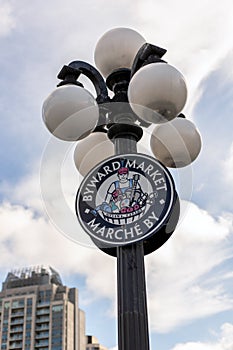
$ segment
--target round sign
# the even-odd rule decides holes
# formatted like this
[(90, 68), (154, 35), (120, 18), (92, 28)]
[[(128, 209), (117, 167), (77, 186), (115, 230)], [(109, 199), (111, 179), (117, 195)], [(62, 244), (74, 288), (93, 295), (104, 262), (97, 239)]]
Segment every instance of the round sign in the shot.
[(82, 182), (78, 191), (76, 199), (76, 211), (79, 222), (83, 228), (100, 247), (114, 247), (134, 243), (140, 240), (144, 240), (151, 235), (159, 231), (162, 226), (167, 222), (170, 217), (176, 195), (173, 179), (167, 169), (157, 160), (149, 156), (137, 153), (137, 154), (123, 154), (112, 157), (99, 164), (93, 169), (89, 173)]

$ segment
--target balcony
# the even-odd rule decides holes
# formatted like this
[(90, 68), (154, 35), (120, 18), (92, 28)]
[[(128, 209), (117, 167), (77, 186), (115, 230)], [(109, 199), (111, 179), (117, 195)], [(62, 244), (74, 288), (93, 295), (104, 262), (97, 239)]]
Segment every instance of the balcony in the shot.
[(36, 323), (42, 323), (49, 322), (50, 319), (49, 316), (45, 316), (47, 317), (39, 317), (36, 319)]
[(49, 308), (50, 304), (50, 301), (41, 301), (43, 302), (38, 302), (37, 304), (37, 308), (42, 307), (48, 306)]
[(22, 342), (14, 342), (9, 345), (9, 349), (21, 349), (22, 350)]
[(42, 324), (36, 325), (36, 333), (37, 331), (48, 330), (49, 328), (49, 323), (44, 323), (46, 324)]
[(11, 335), (10, 337), (10, 341), (14, 341), (21, 340), (23, 339), (23, 335), (21, 334), (17, 334), (15, 335)]
[(36, 315), (46, 315), (50, 313), (50, 309), (48, 308), (45, 308), (37, 310)]
[(23, 327), (13, 327), (10, 329), (10, 333), (16, 333), (23, 332)]
[(44, 347), (48, 347), (49, 345), (49, 341), (47, 340), (43, 340), (45, 341), (39, 341), (35, 343), (35, 348), (39, 349), (37, 348), (43, 348), (44, 350)]
[(20, 318), (16, 318), (16, 319), (11, 320), (11, 325), (18, 324), (23, 324), (24, 323), (24, 319)]
[(11, 313), (11, 317), (20, 317), (24, 316), (24, 312), (23, 311), (19, 311), (17, 312)]
[(49, 338), (49, 332), (40, 332), (42, 333), (38, 333), (35, 337), (35, 339), (41, 340), (39, 339), (45, 339)]
[(12, 310), (19, 309), (24, 309), (25, 305), (24, 307), (24, 304), (12, 304), (11, 308)]

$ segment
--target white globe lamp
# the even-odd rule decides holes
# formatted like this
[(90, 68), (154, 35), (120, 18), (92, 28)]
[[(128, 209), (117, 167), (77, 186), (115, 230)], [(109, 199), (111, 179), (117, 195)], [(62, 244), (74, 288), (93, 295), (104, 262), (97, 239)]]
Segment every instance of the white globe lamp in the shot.
[(194, 124), (190, 121), (184, 118), (178, 117), (180, 118), (173, 119), (170, 123), (161, 124), (155, 127), (152, 133), (150, 143), (152, 152), (158, 160), (162, 162), (165, 166), (173, 168), (180, 168), (188, 165), (194, 161), (197, 157), (200, 152), (201, 148), (201, 138), (199, 133)]
[(137, 32), (129, 28), (115, 28), (105, 33), (97, 43), (94, 54), (94, 58), (96, 66), (100, 70), (104, 77), (109, 76), (115, 69), (124, 68), (131, 68), (134, 58), (137, 52), (141, 46), (145, 43), (145, 39)]
[(59, 87), (48, 96), (43, 105), (42, 114), (44, 122), (50, 132), (59, 139), (67, 141), (75, 141), (81, 139), (93, 131), (98, 121), (99, 115), (99, 111), (97, 103), (91, 93), (82, 87), (70, 84)]
[(78, 142), (74, 152), (74, 162), (76, 167), (81, 175), (84, 176), (96, 165), (100, 162), (109, 157), (114, 155), (114, 146), (112, 142), (108, 138), (106, 133), (102, 132), (95, 132), (90, 135), (84, 139)]
[(151, 63), (138, 70), (132, 78), (129, 84), (128, 96), (131, 107), (136, 114), (142, 119), (150, 123), (163, 123), (171, 120), (179, 114), (185, 105), (187, 97), (187, 87), (183, 75), (174, 67), (165, 63)]

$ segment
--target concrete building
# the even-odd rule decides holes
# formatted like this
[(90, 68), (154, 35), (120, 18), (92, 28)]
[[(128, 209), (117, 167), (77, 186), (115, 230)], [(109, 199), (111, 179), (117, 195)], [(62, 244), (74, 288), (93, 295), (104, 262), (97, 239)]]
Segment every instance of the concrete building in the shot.
[(87, 346), (87, 338), (85, 334), (85, 315), (83, 311), (79, 309), (78, 292), (77, 288), (69, 288), (63, 285), (59, 274), (53, 268), (36, 267), (9, 272), (2, 286), (2, 290), (0, 293), (0, 350), (85, 350)]
[(96, 337), (88, 335), (87, 334), (86, 339), (87, 339), (86, 350), (107, 350), (107, 348), (101, 345)]

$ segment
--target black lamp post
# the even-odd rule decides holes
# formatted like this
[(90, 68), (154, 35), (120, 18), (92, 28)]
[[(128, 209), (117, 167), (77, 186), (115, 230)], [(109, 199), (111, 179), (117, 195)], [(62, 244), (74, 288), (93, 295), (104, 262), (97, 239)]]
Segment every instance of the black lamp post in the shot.
[[(77, 141), (75, 161), (77, 168), (85, 177), (78, 191), (76, 201), (76, 212), (82, 228), (88, 233), (95, 244), (106, 253), (117, 257), (118, 307), (118, 330), (119, 350), (144, 350), (149, 349), (148, 323), (144, 261), (144, 256), (161, 247), (174, 231), (179, 217), (179, 202), (172, 177), (165, 166), (178, 167), (188, 165), (197, 157), (201, 146), (200, 137), (194, 125), (186, 119), (180, 113), (186, 102), (187, 91), (184, 79), (180, 72), (162, 60), (166, 50), (147, 43), (141, 35), (131, 29), (117, 28), (106, 33), (97, 44), (95, 52), (95, 61), (103, 76), (90, 64), (80, 61), (75, 61), (63, 67), (58, 76), (61, 81), (56, 89), (46, 100), (43, 107), (43, 117), (46, 125), (54, 136), (67, 141)], [(143, 154), (137, 153), (137, 145), (143, 134), (143, 128), (149, 128), (151, 124), (157, 124), (152, 134), (151, 141), (152, 151), (156, 158)], [(84, 75), (90, 79), (96, 91), (96, 99), (89, 93), (78, 80), (80, 75)], [(103, 151), (97, 151), (97, 147), (104, 142)], [(87, 159), (85, 172), (81, 164)], [(107, 93), (112, 90), (112, 97)], [(105, 160), (107, 152), (110, 157)], [(114, 144), (114, 152), (110, 145)]]

